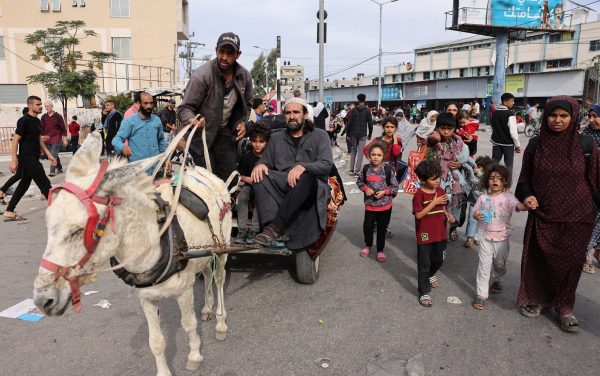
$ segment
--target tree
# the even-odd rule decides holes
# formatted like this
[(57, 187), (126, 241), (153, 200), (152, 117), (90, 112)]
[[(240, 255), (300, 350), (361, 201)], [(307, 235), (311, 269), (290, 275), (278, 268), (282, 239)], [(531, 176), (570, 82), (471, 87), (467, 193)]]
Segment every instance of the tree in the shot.
[(50, 98), (61, 102), (64, 118), (68, 120), (67, 113), (68, 100), (79, 95), (89, 98), (94, 96), (98, 89), (96, 82), (97, 75), (93, 68), (102, 69), (104, 63), (115, 55), (111, 53), (96, 51), (91, 51), (87, 53), (91, 58), (88, 62), (83, 60), (83, 53), (77, 49), (82, 39), (98, 36), (94, 31), (85, 29), (85, 22), (78, 20), (71, 21), (57, 21), (54, 27), (43, 30), (37, 30), (25, 37), (25, 42), (34, 47), (35, 52), (30, 58), (35, 61), (40, 60), (53, 65), (54, 70), (35, 74), (27, 77), (28, 83), (41, 84), (46, 88)]
[[(254, 61), (251, 73), (253, 79), (254, 95), (260, 97), (269, 91), (274, 89), (276, 86), (276, 70), (277, 72), (276, 64), (277, 54), (275, 48), (268, 53), (265, 62), (265, 56), (263, 52), (261, 52), (257, 59)], [(267, 71), (268, 87), (265, 89), (265, 63), (267, 67)]]

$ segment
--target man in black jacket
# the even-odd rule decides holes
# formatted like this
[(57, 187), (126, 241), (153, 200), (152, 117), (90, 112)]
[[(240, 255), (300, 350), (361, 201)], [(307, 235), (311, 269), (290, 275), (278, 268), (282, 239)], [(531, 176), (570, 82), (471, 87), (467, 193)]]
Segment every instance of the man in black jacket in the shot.
[[(249, 71), (236, 61), (241, 56), (240, 45), (240, 38), (236, 34), (229, 32), (221, 35), (217, 41), (216, 52), (216, 58), (200, 66), (191, 78), (186, 88), (182, 104), (177, 108), (177, 114), (183, 125), (190, 123), (201, 128), (206, 126), (206, 141), (214, 174), (225, 181), (236, 168), (237, 158), (237, 142), (246, 136), (246, 122), (249, 116), (252, 103), (252, 79)], [(197, 166), (206, 166), (202, 140), (202, 132), (197, 129), (191, 142), (189, 152)], [(185, 147), (185, 141), (179, 144), (179, 148)], [(201, 115), (197, 120), (196, 115)]]
[(512, 109), (514, 105), (514, 96), (510, 93), (504, 93), (501, 97), (502, 104), (497, 107), (493, 112), (491, 121), (492, 129), (491, 141), (493, 145), (492, 154), (492, 159), (499, 163), (504, 157), (504, 163), (509, 171), (509, 184), (512, 179), (512, 173), (514, 157), (514, 152), (520, 153), (521, 149), (518, 135), (516, 119), (515, 115)]
[(371, 139), (373, 128), (372, 116), (369, 108), (365, 105), (366, 95), (364, 94), (358, 94), (357, 97), (359, 103), (350, 113), (347, 128), (347, 133), (350, 138), (352, 145), (350, 164), (350, 172), (356, 176), (361, 171), (363, 159), (363, 149), (367, 140)]

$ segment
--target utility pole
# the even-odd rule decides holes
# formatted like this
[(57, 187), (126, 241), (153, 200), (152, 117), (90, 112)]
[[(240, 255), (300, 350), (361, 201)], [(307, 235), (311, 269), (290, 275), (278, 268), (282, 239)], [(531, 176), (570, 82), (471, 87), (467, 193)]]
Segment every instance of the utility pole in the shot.
[[(185, 43), (185, 51), (180, 53), (179, 57), (185, 60), (185, 76), (188, 81), (191, 77), (193, 69), (193, 63), (194, 57), (194, 53), (195, 49), (199, 46), (205, 46), (204, 43), (189, 41)], [(192, 36), (193, 38), (193, 33)]]
[(325, 29), (324, 23), (325, 15), (324, 4), (324, 0), (319, 0), (319, 11), (318, 15), (319, 21), (318, 32), (319, 54), (319, 101), (324, 103), (324, 51)]
[(277, 109), (277, 113), (280, 114), (281, 112), (281, 83), (280, 85), (281, 77), (281, 37), (277, 35), (276, 54), (277, 52), (276, 67), (276, 79), (277, 77), (276, 87)]

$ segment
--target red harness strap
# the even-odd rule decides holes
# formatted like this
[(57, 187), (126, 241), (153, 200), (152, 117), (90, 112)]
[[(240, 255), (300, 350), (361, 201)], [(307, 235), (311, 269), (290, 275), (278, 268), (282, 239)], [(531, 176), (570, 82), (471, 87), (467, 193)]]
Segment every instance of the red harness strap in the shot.
[[(86, 208), (88, 215), (88, 219), (84, 231), (84, 245), (86, 249), (86, 254), (74, 265), (66, 267), (53, 263), (47, 259), (43, 258), (40, 265), (43, 268), (52, 272), (55, 277), (64, 277), (70, 284), (74, 309), (78, 312), (81, 308), (80, 301), (80, 290), (77, 272), (72, 272), (73, 269), (81, 270), (91, 257), (95, 251), (104, 232), (107, 223), (110, 222), (112, 231), (115, 233), (114, 222), (114, 206), (119, 205), (121, 201), (119, 197), (111, 193), (106, 197), (97, 196), (95, 193), (105, 175), (109, 165), (109, 160), (103, 160), (97, 175), (92, 184), (85, 190), (72, 183), (66, 182), (50, 190), (48, 199), (49, 207), (52, 203), (53, 194), (61, 190), (64, 190), (76, 196)], [(101, 219), (94, 203), (97, 203), (108, 207)]]

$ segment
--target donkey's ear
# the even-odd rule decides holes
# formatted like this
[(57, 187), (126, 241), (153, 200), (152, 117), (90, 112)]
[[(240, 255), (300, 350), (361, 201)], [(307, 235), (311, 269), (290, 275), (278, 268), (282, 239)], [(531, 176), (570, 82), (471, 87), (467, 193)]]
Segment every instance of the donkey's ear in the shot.
[(70, 178), (76, 177), (87, 176), (92, 171), (98, 167), (98, 161), (101, 155), (103, 140), (100, 131), (97, 130), (89, 134), (89, 135), (70, 161), (67, 171), (66, 180), (70, 180)]
[(98, 191), (101, 195), (115, 190), (118, 187), (126, 183), (137, 175), (143, 173), (159, 161), (163, 154), (159, 154), (159, 155), (145, 159), (130, 163), (124, 166), (113, 169), (107, 171), (102, 181), (99, 186)]

